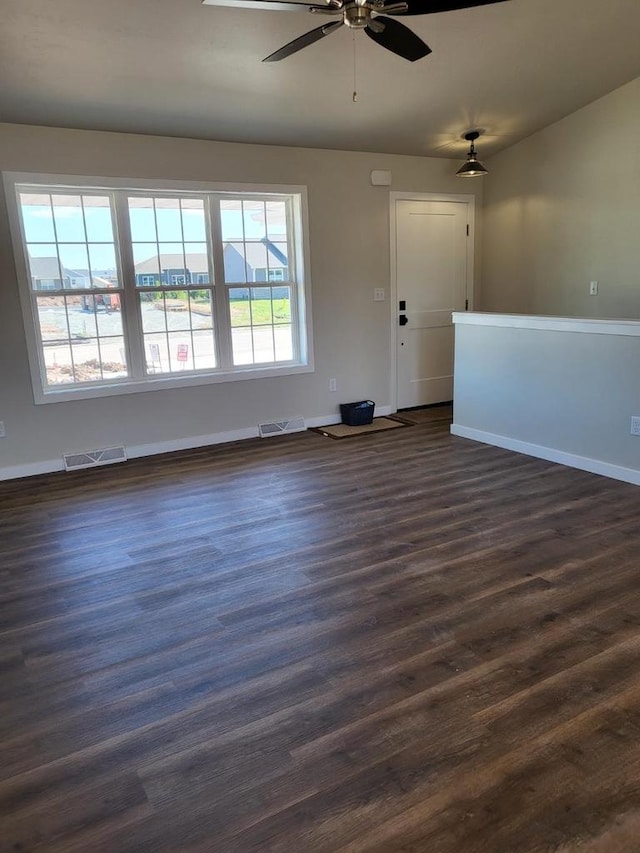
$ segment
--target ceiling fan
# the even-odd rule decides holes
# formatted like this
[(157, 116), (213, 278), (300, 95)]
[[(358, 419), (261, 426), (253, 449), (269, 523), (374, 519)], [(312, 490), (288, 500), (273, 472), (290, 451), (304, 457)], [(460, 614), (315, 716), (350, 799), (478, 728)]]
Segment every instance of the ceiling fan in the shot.
[(396, 54), (412, 62), (424, 57), (433, 51), (414, 33), (400, 22), (382, 15), (418, 15), (449, 11), (506, 1), (504, 0), (421, 0), (331, 0), (328, 6), (309, 6), (309, 12), (336, 16), (336, 20), (310, 31), (287, 44), (264, 59), (264, 62), (279, 61), (332, 33), (344, 25), (354, 29), (363, 29), (367, 36), (378, 44)]
[(316, 28), (293, 40), (265, 58), (264, 62), (280, 61), (336, 31), (344, 25), (352, 29), (363, 29), (367, 36), (386, 49), (412, 62), (426, 56), (433, 51), (408, 27), (385, 15), (424, 15), (492, 4), (506, 0), (328, 0), (314, 4), (299, 0), (203, 0), (205, 5), (220, 5), (253, 8), (277, 9), (306, 8), (312, 13), (333, 16), (335, 20)]

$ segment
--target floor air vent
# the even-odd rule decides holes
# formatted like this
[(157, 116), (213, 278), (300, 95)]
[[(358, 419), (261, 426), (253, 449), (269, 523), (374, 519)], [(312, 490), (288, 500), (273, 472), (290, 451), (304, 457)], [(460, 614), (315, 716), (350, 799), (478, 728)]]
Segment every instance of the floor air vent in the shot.
[(259, 423), (259, 433), (262, 438), (289, 433), (303, 431), (307, 428), (303, 417), (299, 416), (292, 418), (276, 422)]
[(120, 446), (76, 453), (64, 454), (63, 457), (66, 471), (70, 471), (100, 466), (128, 460), (124, 446)]

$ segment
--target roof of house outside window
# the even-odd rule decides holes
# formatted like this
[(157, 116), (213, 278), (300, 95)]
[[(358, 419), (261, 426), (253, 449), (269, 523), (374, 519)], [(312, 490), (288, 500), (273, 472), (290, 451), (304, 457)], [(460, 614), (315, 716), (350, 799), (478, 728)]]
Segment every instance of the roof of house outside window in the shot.
[[(195, 274), (199, 273), (206, 274), (209, 267), (207, 255), (204, 253), (187, 253), (186, 257), (179, 253), (160, 254), (160, 268), (163, 270), (180, 270), (184, 269), (185, 263), (190, 272)], [(158, 257), (154, 256), (142, 261), (135, 265), (136, 274), (158, 274)]]
[[(54, 256), (48, 257), (33, 257), (29, 256), (29, 263), (32, 278), (38, 281), (59, 281), (61, 274), (63, 280), (81, 281), (80, 287), (87, 286), (90, 275), (90, 270), (77, 270), (58, 266), (58, 258)], [(93, 286), (101, 288), (110, 288), (115, 286), (115, 281), (96, 274), (91, 277), (91, 281)]]
[[(253, 243), (249, 242), (244, 244), (246, 260), (251, 269), (265, 268), (264, 255), (264, 246), (266, 245), (268, 256), (268, 264), (270, 269), (281, 269), (287, 267), (287, 258), (276, 246), (259, 242)], [(186, 260), (186, 267), (193, 274), (207, 274), (209, 270), (208, 258), (205, 253), (186, 253), (186, 257), (179, 253), (160, 254), (160, 270), (183, 270)], [(157, 255), (135, 264), (135, 270), (137, 275), (152, 274), (158, 274), (158, 262)], [(224, 251), (234, 251), (240, 253), (233, 243), (224, 243)], [(237, 247), (243, 247), (240, 242)]]
[[(36, 279), (59, 280), (61, 275), (57, 257), (33, 257), (29, 256), (29, 261), (31, 276)], [(64, 275), (64, 269), (62, 274)]]

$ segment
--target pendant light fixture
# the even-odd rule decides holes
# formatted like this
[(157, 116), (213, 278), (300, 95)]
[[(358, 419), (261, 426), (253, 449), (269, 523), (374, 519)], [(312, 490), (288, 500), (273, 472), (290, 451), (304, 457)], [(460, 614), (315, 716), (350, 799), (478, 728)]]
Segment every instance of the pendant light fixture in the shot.
[(467, 155), (467, 160), (458, 170), (456, 174), (460, 177), (473, 177), (485, 175), (489, 172), (482, 163), (477, 159), (474, 143), (476, 139), (480, 136), (480, 131), (475, 130), (468, 132), (464, 135), (464, 139), (470, 142), (470, 149)]

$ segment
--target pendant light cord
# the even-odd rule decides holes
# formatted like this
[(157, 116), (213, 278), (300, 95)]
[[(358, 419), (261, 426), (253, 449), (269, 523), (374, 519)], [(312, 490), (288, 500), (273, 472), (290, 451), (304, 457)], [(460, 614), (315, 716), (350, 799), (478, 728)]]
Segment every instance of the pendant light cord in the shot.
[(353, 59), (353, 92), (352, 99), (355, 104), (358, 100), (357, 87), (357, 77), (356, 54), (356, 48), (355, 31), (356, 30), (352, 29)]

